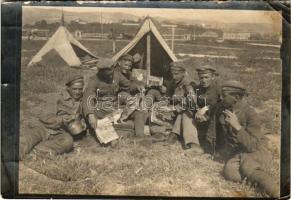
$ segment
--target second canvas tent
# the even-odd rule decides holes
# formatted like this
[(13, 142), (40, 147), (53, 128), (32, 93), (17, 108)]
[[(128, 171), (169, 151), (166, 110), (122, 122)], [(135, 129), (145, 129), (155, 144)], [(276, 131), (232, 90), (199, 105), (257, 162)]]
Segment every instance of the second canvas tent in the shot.
[(71, 34), (64, 26), (60, 26), (57, 30), (53, 35), (32, 59), (27, 66), (31, 66), (34, 64), (47, 60), (48, 63), (52, 63), (57, 59), (56, 55), (68, 65), (74, 67), (78, 67), (82, 64), (91, 60), (97, 60), (97, 57), (84, 47), (79, 41), (74, 38)]

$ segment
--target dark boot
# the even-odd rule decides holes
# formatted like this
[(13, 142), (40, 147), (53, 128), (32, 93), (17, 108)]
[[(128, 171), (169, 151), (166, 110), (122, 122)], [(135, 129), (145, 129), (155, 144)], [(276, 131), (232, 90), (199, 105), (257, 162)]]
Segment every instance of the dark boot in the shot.
[(170, 133), (167, 139), (167, 142), (170, 144), (174, 144), (177, 140), (177, 135), (174, 133)]
[(192, 143), (187, 143), (189, 144), (184, 144), (183, 149), (186, 150), (190, 149), (194, 152), (198, 154), (203, 154), (204, 152), (204, 151), (200, 146), (200, 145)]
[(119, 141), (118, 140), (114, 140), (110, 142), (111, 149), (112, 148), (116, 148), (118, 145)]

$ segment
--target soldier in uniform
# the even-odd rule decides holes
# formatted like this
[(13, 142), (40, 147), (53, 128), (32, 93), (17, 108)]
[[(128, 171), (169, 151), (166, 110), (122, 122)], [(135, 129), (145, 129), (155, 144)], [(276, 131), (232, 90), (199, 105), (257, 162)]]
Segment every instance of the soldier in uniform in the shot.
[(173, 97), (172, 100), (177, 112), (177, 117), (173, 127), (172, 132), (169, 136), (168, 141), (170, 143), (174, 143), (178, 135), (182, 137), (184, 142), (182, 147), (185, 149), (190, 149), (190, 148), (194, 151), (198, 153), (204, 153), (200, 146), (198, 138), (197, 130), (194, 124), (193, 117), (194, 119), (193, 112), (193, 108), (194, 110), (193, 104), (189, 104), (190, 102), (195, 103), (197, 100), (192, 86), (187, 78), (186, 71), (185, 67), (183, 63), (178, 61), (171, 63), (170, 68), (173, 79), (173, 81), (167, 88), (169, 96), (170, 95)]
[[(124, 60), (124, 56), (116, 67), (113, 59), (103, 59), (98, 62), (98, 73), (90, 78), (87, 86), (84, 92), (83, 101), (82, 106), (84, 115), (88, 121), (91, 128), (96, 129), (98, 125), (97, 122), (98, 119), (102, 119), (115, 110), (118, 109), (119, 103), (123, 104), (130, 94), (138, 90), (137, 85), (132, 83), (127, 77), (130, 72), (125, 72), (130, 69), (130, 65), (128, 60)], [(116, 141), (112, 141), (111, 145), (114, 146), (116, 145)], [(120, 94), (122, 98), (118, 99), (119, 97)], [(118, 100), (123, 101), (123, 102), (119, 102)], [(124, 61), (125, 65), (122, 65)], [(121, 99), (126, 98), (123, 100)]]
[(97, 68), (98, 66), (98, 73), (89, 78), (88, 84), (84, 91), (83, 100), (82, 106), (84, 115), (88, 120), (90, 126), (94, 129), (97, 127), (97, 119), (103, 119), (106, 115), (110, 113), (115, 109), (114, 105), (111, 106), (108, 104), (108, 106), (104, 106), (103, 103), (113, 103), (117, 102), (117, 94), (121, 89), (126, 90), (130, 90), (130, 82), (120, 71), (114, 68), (114, 61), (111, 59), (103, 59), (98, 61)]
[(199, 85), (192, 84), (194, 89), (197, 97), (197, 107), (195, 113), (194, 120), (195, 118), (195, 124), (198, 131), (199, 142), (202, 147), (206, 152), (211, 153), (209, 151), (213, 145), (214, 139), (212, 136), (212, 131), (214, 130), (210, 126), (212, 125), (211, 121), (213, 117), (213, 114), (217, 104), (220, 100), (221, 96), (221, 84), (217, 78), (218, 74), (216, 68), (213, 66), (208, 65), (204, 65), (197, 68), (196, 70), (198, 74), (199, 80)]
[(35, 124), (30, 124), (29, 133), (20, 133), (20, 160), (22, 160), (26, 154), (30, 152), (33, 148), (37, 154), (44, 155), (55, 155), (60, 154), (71, 151), (73, 147), (73, 139), (72, 135), (84, 135), (86, 132), (86, 124), (81, 114), (80, 105), (83, 93), (84, 81), (82, 76), (79, 75), (70, 77), (66, 84), (67, 89), (61, 94), (57, 102), (57, 110), (56, 114), (47, 114), (39, 119), (39, 123)]
[(260, 123), (258, 116), (254, 109), (248, 104), (244, 98), (246, 94), (246, 89), (239, 81), (226, 81), (222, 86), (222, 102), (218, 104), (215, 114), (216, 134), (216, 157), (224, 160), (226, 163), (224, 167), (223, 174), (226, 179), (231, 181), (240, 182), (245, 178), (249, 181), (256, 184), (263, 190), (272, 197), (277, 197), (279, 194), (278, 184), (274, 183), (274, 179), (266, 172), (267, 167), (271, 161), (271, 155), (267, 148), (267, 142), (266, 138), (261, 130)]
[[(141, 56), (137, 54), (136, 53), (134, 57), (128, 54), (124, 54), (126, 55), (121, 56), (117, 63), (116, 68), (116, 70), (119, 70), (122, 75), (130, 82), (131, 88), (136, 88), (134, 89), (124, 89), (118, 93), (119, 99), (120, 104), (127, 104), (130, 98), (140, 92), (145, 92), (145, 88), (143, 84), (134, 80), (133, 81), (131, 76), (133, 67), (140, 67), (138, 66), (133, 66), (136, 65), (140, 65), (138, 64), (141, 60)], [(131, 116), (133, 118), (135, 133), (136, 136), (144, 136), (144, 124), (147, 118), (147, 112), (143, 110), (133, 109), (127, 109), (127, 112), (126, 110), (128, 116), (122, 116), (123, 118), (127, 118)]]

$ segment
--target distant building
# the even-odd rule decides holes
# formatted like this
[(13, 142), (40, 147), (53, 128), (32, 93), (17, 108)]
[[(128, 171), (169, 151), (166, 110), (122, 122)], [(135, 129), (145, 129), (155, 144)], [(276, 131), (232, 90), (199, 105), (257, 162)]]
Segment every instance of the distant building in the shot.
[(72, 21), (80, 24), (87, 24), (88, 22), (79, 18), (75, 20)]
[(203, 33), (199, 35), (199, 37), (208, 38), (218, 38), (219, 36), (217, 32), (213, 31), (207, 31), (203, 32)]
[(194, 31), (193, 32), (192, 39), (195, 40), (200, 39), (202, 40), (215, 41), (222, 37), (222, 32), (220, 30), (216, 29), (206, 29), (202, 28), (204, 29), (197, 29)]
[(245, 41), (250, 40), (251, 34), (252, 33), (246, 32), (224, 32), (223, 35), (223, 40), (232, 40)]
[(22, 35), (23, 37), (27, 37), (27, 39), (43, 38), (45, 38), (49, 37), (49, 30), (43, 29), (23, 29), (22, 31)]

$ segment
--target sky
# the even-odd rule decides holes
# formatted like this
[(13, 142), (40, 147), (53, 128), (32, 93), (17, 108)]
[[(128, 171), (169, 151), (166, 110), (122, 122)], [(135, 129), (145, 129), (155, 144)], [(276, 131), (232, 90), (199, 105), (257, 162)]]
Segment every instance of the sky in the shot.
[[(147, 8), (122, 8), (88, 7), (46, 7), (33, 7), (36, 9), (57, 9), (72, 12), (79, 13), (94, 12), (111, 13), (115, 13), (115, 12), (134, 15), (138, 17), (142, 17), (148, 15), (152, 17), (161, 17), (168, 20), (175, 19), (175, 18), (184, 19), (188, 21), (195, 20), (204, 20), (209, 21), (214, 19), (217, 21), (227, 23), (267, 23), (271, 24), (275, 23), (281, 23), (281, 19), (280, 14), (274, 11), (264, 11), (242, 10), (227, 10), (193, 9), (183, 9)], [(26, 8), (32, 8), (30, 5)], [(23, 8), (25, 13), (25, 6), (24, 8)]]

